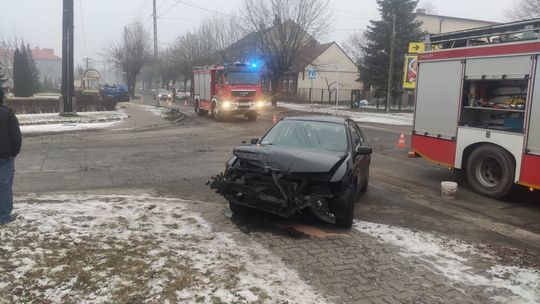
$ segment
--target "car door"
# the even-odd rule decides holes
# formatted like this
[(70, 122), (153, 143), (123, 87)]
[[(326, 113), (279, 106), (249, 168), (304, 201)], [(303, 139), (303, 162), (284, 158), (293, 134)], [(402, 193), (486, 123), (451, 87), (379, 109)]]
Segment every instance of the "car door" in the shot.
[[(361, 164), (360, 168), (362, 176), (364, 177), (364, 179), (368, 178), (369, 174), (369, 170), (371, 159), (371, 155), (364, 155), (361, 159)], [(361, 146), (363, 146), (367, 147), (368, 145), (366, 138), (362, 130), (358, 125), (358, 124), (354, 123), (355, 130), (357, 131), (361, 140)]]
[(349, 129), (351, 134), (352, 144), (352, 148), (354, 155), (354, 166), (353, 173), (357, 178), (357, 190), (361, 189), (365, 182), (368, 174), (370, 159), (370, 155), (362, 155), (355, 153), (357, 147), (364, 146), (366, 142), (363, 134), (360, 128), (353, 121), (349, 125)]

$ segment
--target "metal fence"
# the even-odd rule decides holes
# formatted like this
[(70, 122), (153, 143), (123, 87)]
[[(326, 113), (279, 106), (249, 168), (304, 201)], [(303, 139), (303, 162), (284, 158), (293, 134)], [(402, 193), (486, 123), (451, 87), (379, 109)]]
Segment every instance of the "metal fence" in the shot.
[[(363, 106), (382, 110), (386, 108), (386, 98), (376, 97), (375, 91), (367, 91), (357, 90), (343, 89), (339, 91), (339, 104), (344, 105), (351, 104), (355, 101), (368, 101), (362, 103)], [(304, 103), (331, 104), (335, 104), (337, 99), (337, 93), (335, 90), (321, 89), (299, 88), (296, 96), (291, 96), (290, 101), (294, 101)], [(400, 97), (394, 98), (391, 102), (391, 110), (414, 110), (414, 92), (404, 92)]]

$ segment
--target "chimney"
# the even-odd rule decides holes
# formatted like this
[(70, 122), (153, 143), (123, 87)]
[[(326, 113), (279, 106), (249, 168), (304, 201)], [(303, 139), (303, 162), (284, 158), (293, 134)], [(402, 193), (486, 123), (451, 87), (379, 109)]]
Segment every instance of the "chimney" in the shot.
[(426, 14), (426, 9), (420, 8), (419, 7), (416, 11), (417, 14)]
[(273, 21), (273, 25), (276, 26), (280, 25), (281, 24), (281, 20), (277, 14), (276, 14), (274, 19)]

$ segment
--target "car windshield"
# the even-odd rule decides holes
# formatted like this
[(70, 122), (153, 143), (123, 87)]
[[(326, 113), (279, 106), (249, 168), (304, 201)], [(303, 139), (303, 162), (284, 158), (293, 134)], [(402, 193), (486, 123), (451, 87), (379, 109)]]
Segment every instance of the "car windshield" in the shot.
[(288, 147), (316, 149), (323, 150), (341, 152), (346, 152), (348, 147), (347, 143), (346, 128), (344, 124), (310, 121), (285, 120), (280, 122), (273, 128), (269, 132), (261, 141), (261, 145), (271, 145)]
[(259, 74), (255, 72), (230, 72), (226, 74), (225, 78), (226, 84), (231, 85), (237, 85), (244, 84), (249, 85), (258, 84), (260, 80), (259, 78)]
[(163, 94), (164, 95), (170, 93), (166, 90), (162, 89), (163, 90), (159, 90), (159, 94)]

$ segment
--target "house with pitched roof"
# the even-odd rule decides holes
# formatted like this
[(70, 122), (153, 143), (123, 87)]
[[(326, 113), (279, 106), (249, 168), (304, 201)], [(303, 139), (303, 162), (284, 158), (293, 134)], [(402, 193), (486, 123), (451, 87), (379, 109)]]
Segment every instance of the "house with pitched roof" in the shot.
[[(290, 68), (283, 76), (279, 84), (280, 100), (286, 100), (322, 102), (335, 102), (338, 95), (341, 102), (350, 101), (352, 97), (356, 98), (360, 96), (359, 92), (362, 88), (362, 84), (358, 80), (358, 69), (355, 63), (336, 42), (321, 43), (306, 33), (306, 45), (299, 52)], [(232, 61), (248, 61), (254, 58), (265, 58), (258, 33), (253, 32), (239, 40), (228, 48), (227, 52)], [(267, 92), (271, 92), (269, 77), (263, 76), (263, 81)], [(315, 70), (315, 79), (309, 79), (309, 70)], [(286, 21), (292, 23), (290, 26), (296, 26), (292, 21)], [(272, 27), (266, 30), (271, 31)]]
[[(51, 83), (60, 85), (62, 77), (62, 58), (54, 54), (54, 50), (46, 48), (41, 49), (37, 47), (32, 49), (31, 50), (33, 59), (35, 61), (40, 74), (40, 81), (42, 82), (46, 79)], [(0, 62), (10, 79), (3, 85), (9, 88), (13, 88), (13, 83), (12, 79), (13, 75), (13, 62), (14, 50), (9, 48), (0, 48)]]

